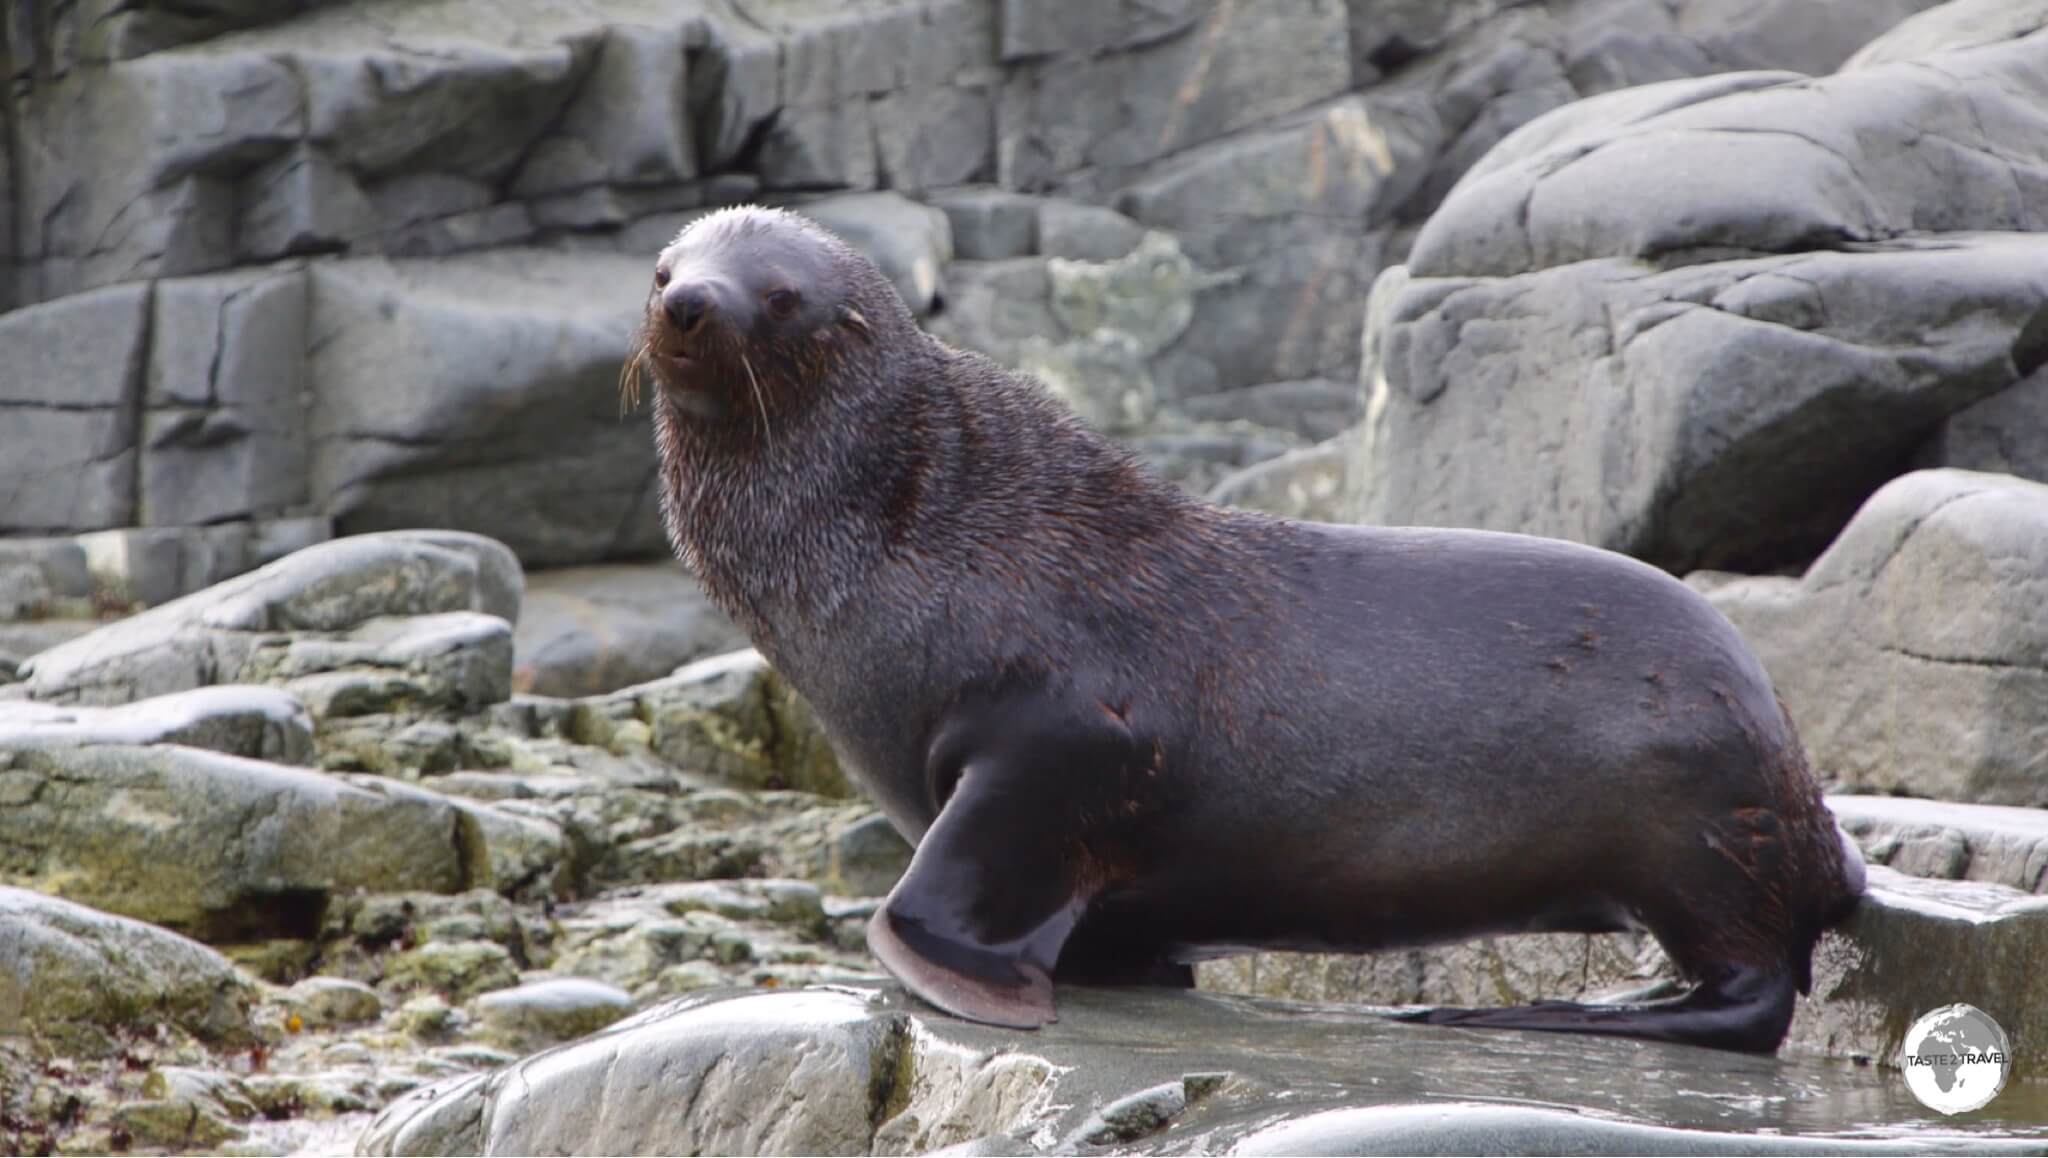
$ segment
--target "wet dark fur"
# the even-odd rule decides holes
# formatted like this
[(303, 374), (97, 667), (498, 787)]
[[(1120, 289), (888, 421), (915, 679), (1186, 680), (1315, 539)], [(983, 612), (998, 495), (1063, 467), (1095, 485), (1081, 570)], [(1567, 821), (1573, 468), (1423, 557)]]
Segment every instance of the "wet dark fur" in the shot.
[(1776, 1048), (1820, 930), (1847, 912), (1862, 888), (1861, 862), (1842, 843), (1764, 671), (1719, 613), (1665, 574), (1607, 552), (1516, 535), (1305, 524), (1207, 505), (1156, 478), (1025, 377), (925, 336), (878, 271), (827, 234), (795, 217), (750, 210), (725, 212), (687, 232), (662, 260), (758, 273), (786, 252), (814, 256), (801, 323), (708, 335), (688, 372), (656, 356), (676, 341), (656, 293), (628, 378), (652, 377), (663, 516), (677, 553), (821, 716), (851, 769), (912, 841), (933, 833), (870, 940), (917, 991), (959, 1013), (1026, 1025), (1051, 1016), (1047, 972), (1064, 979), (1185, 982), (1190, 959), (1256, 947), (1366, 951), (1514, 931), (1649, 928), (1700, 987), (1666, 1006), (1429, 1010), (1424, 1020), (1668, 1038), (1745, 1049)]

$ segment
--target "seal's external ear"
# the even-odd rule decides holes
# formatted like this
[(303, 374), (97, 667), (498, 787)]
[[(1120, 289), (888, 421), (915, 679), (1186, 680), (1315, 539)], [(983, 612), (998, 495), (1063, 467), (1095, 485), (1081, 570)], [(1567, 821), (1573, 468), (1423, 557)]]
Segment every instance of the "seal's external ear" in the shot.
[(862, 313), (851, 305), (842, 303), (837, 310), (839, 323), (859, 334), (863, 339), (872, 340), (873, 336), (871, 327)]

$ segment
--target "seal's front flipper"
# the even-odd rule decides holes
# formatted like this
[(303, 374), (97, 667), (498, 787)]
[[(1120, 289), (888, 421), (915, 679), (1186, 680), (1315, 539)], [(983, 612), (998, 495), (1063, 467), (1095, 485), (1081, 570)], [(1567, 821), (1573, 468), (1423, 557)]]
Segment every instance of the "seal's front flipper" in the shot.
[(1073, 872), (1078, 834), (1058, 821), (1066, 803), (1044, 780), (1018, 775), (1018, 770), (990, 763), (968, 767), (957, 788), (918, 847), (909, 868), (868, 926), (868, 946), (888, 969), (914, 993), (942, 1010), (970, 1020), (1033, 1029), (1054, 1019), (1051, 973), (1066, 939), (1086, 905)]
[(903, 876), (868, 926), (868, 947), (910, 991), (958, 1017), (1015, 1027), (1037, 1027), (1053, 1020), (1053, 968), (1101, 874), (1087, 872), (1087, 801), (1115, 780), (1132, 744), (1128, 730), (1099, 714), (1079, 727), (1047, 712), (1047, 704), (1027, 702), (1013, 711), (966, 713), (933, 744), (935, 769), (964, 769)]
[(918, 996), (957, 1016), (1006, 1026), (1036, 1027), (1054, 1019), (1051, 977), (1071, 933), (1101, 891), (1115, 886), (1128, 838), (1127, 817), (1144, 803), (1143, 791), (1160, 749), (1134, 734), (1128, 707), (1065, 688), (1025, 683), (963, 696), (936, 729), (927, 754), (926, 781), (939, 814), (916, 848), (910, 867), (869, 924), (868, 944), (883, 964)]

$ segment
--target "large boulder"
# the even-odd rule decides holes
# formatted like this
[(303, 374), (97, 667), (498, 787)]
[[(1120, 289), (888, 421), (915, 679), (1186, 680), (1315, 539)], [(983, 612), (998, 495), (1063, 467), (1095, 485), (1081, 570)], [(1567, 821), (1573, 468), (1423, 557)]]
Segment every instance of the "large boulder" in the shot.
[(2048, 556), (2048, 485), (1996, 475), (1943, 470), (1912, 473), (1874, 493), (1832, 546), (1799, 578), (1698, 579), (1711, 600), (1750, 640), (1784, 698), (1820, 776), (1847, 790), (1907, 794), (1961, 802), (2048, 806)]
[[(1893, 1072), (1607, 1039), (1463, 1031), (1397, 1024), (1364, 1013), (1158, 990), (1063, 990), (1064, 1018), (1033, 1035), (957, 1021), (869, 985), (680, 1000), (487, 1076), (450, 1080), (395, 1102), (360, 1141), (359, 1152), (378, 1155), (513, 1152), (925, 1153), (953, 1145), (968, 1153), (1378, 1153), (1382, 1152), (1773, 1153), (1892, 1152), (1899, 1144), (1860, 1138), (1868, 1121), (1923, 1116)], [(1966, 1145), (2020, 1153), (2039, 1148), (2039, 1137), (2008, 1134), (2024, 1121), (2024, 1106), (2002, 1116), (1996, 1103), (1984, 1116), (1909, 1140), (1918, 1149)], [(1437, 1151), (1443, 1129), (1459, 1141)]]
[(2048, 118), (2041, 116), (2048, 31), (1912, 60), (1849, 68), (1823, 80), (1754, 72), (1644, 86), (1580, 102), (1524, 125), (1473, 167), (1417, 237), (1408, 266), (1383, 274), (1374, 289), (1365, 344), (1372, 413), (1352, 470), (1359, 517), (1372, 522), (1462, 524), (1563, 536), (1628, 551), (1675, 569), (1703, 566), (1768, 567), (1807, 557), (1949, 416), (2024, 381), (2048, 356), (2048, 279), (2040, 230), (2048, 221)]
[(90, 1055), (116, 1048), (120, 1035), (165, 1025), (217, 1044), (240, 1045), (253, 1039), (250, 1011), (253, 989), (220, 954), (174, 933), (40, 893), (0, 885), (0, 1038), (30, 1036)]

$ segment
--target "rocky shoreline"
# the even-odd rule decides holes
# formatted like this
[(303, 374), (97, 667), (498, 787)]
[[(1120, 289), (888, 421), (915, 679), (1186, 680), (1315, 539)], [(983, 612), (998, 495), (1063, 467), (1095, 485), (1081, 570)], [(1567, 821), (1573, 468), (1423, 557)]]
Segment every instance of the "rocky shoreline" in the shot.
[[(1438, 1151), (2048, 1153), (2048, 973), (2048, 442), (2048, 4), (2037, 0), (1318, 0), (1286, 5), (1009, 0), (492, 0), (16, 4), (0, 26), (0, 844), (0, 1152), (450, 1153), (492, 1151), (1115, 1153)], [(1173, 481), (1216, 500), (1314, 520), (1474, 526), (1563, 536), (1632, 553), (1687, 577), (1756, 647), (1873, 875), (1870, 903), (1820, 945), (1813, 990), (1779, 1059), (1392, 1025), (1372, 1007), (1601, 997), (1669, 982), (1655, 944), (1631, 935), (1509, 938), (1367, 957), (1266, 954), (1203, 964), (1197, 993), (1076, 991), (1039, 1036), (969, 1026), (909, 1002), (866, 954), (861, 930), (910, 850), (842, 774), (807, 711), (664, 552), (645, 423), (619, 413), (615, 387), (653, 253), (700, 212), (745, 200), (797, 206), (871, 252), (934, 334), (1035, 374)], [(1956, 1000), (1989, 1012), (2013, 1037), (2015, 1076), (1987, 1110), (1948, 1121), (1910, 1100), (1894, 1066), (1911, 1019)]]

